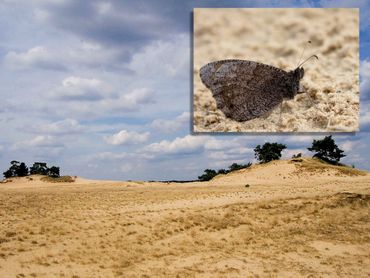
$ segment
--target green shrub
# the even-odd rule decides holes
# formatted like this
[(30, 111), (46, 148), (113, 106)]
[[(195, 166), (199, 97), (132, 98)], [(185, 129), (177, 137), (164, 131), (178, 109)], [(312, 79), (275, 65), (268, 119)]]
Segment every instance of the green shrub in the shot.
[(274, 160), (278, 160), (281, 158), (281, 154), (282, 150), (286, 149), (286, 145), (277, 143), (272, 143), (266, 142), (263, 146), (257, 145), (255, 149), (254, 150), (255, 154), (255, 158), (262, 163), (266, 163), (271, 161)]
[(206, 169), (205, 171), (204, 169), (204, 174), (200, 176), (198, 176), (198, 179), (201, 181), (208, 181), (210, 180), (217, 175), (217, 172), (215, 170), (211, 169)]

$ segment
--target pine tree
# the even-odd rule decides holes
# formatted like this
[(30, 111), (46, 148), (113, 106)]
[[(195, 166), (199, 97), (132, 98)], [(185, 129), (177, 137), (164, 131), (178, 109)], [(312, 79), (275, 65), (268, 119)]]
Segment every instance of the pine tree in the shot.
[(321, 140), (313, 140), (312, 146), (307, 150), (311, 151), (316, 153), (312, 156), (333, 164), (338, 164), (341, 158), (346, 156), (343, 153), (345, 152), (343, 150), (339, 149), (331, 135), (330, 135)]

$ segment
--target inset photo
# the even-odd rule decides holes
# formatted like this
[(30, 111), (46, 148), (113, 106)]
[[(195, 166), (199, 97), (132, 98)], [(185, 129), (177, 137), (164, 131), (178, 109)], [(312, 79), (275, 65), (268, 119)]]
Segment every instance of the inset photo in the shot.
[(193, 93), (193, 132), (198, 133), (210, 132), (215, 133), (224, 132), (359, 132), (359, 8), (286, 8), (282, 9), (250, 8), (194, 8), (193, 71), (194, 88)]

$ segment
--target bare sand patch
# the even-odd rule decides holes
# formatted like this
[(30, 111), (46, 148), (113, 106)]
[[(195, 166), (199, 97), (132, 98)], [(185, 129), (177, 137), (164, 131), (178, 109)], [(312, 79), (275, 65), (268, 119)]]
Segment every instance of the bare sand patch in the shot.
[[(0, 277), (149, 277), (226, 277), (273, 276), (284, 277), (311, 276), (339, 276), (368, 277), (370, 273), (370, 257), (367, 251), (370, 247), (369, 203), (370, 199), (370, 175), (336, 175), (337, 171), (330, 169), (313, 176), (311, 172), (295, 176), (296, 170), (305, 171), (299, 165), (290, 161), (280, 161), (261, 165), (220, 176), (210, 182), (178, 183), (89, 181), (78, 178), (75, 183), (56, 184), (33, 180), (20, 179), (0, 186)], [(285, 169), (282, 173), (286, 178), (273, 174), (276, 169)], [(250, 184), (249, 189), (244, 186), (247, 179)], [(270, 173), (270, 179), (262, 178)]]

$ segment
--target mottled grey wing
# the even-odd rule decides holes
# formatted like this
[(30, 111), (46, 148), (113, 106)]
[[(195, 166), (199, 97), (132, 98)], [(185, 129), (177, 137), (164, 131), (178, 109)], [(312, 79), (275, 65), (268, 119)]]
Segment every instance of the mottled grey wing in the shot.
[(223, 60), (221, 61), (213, 62), (206, 65), (200, 69), (200, 77), (202, 81), (212, 92), (217, 104), (218, 109), (222, 110), (226, 117), (232, 118), (237, 121), (247, 121), (258, 117), (268, 112), (283, 101), (283, 88), (287, 73), (280, 69), (267, 65), (251, 61), (241, 60)]

